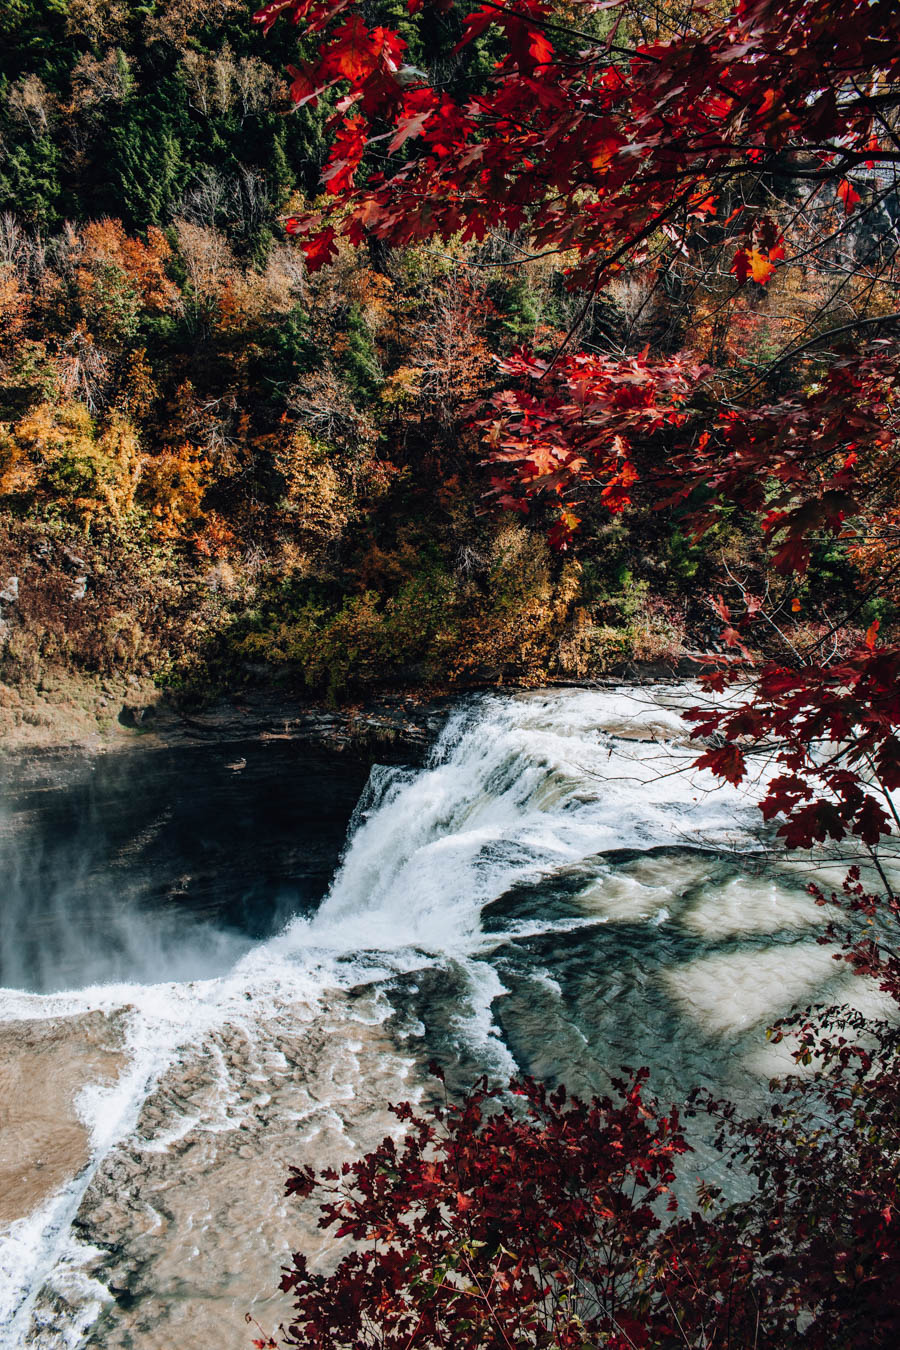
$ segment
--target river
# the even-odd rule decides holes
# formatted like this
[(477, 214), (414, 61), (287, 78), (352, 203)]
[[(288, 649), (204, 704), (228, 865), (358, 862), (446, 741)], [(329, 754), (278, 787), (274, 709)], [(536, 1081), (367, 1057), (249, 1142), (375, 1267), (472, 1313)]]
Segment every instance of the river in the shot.
[[(432, 1057), (459, 1089), (483, 1073), (562, 1079), (577, 1093), (604, 1090), (621, 1063), (650, 1065), (657, 1094), (674, 1100), (698, 1082), (750, 1101), (784, 1058), (761, 1034), (766, 1023), (798, 1002), (846, 997), (851, 983), (815, 939), (822, 916), (805, 890), (808, 872), (761, 837), (753, 798), (695, 771), (680, 714), (692, 691), (662, 687), (472, 695), (453, 707), (425, 766), (361, 768), (285, 744), (206, 748), (155, 759), (136, 749), (108, 764), (80, 761), (61, 790), (15, 780), (6, 793), (0, 1049), (0, 1348), (166, 1350), (187, 1343), (236, 1350), (249, 1346), (248, 1311), (270, 1330), (290, 1312), (277, 1290), (280, 1263), (299, 1246), (328, 1263), (309, 1213), (282, 1197), (289, 1164), (334, 1162), (374, 1145), (391, 1126), (389, 1101), (428, 1099)], [(698, 1138), (694, 1171), (715, 1166)]]

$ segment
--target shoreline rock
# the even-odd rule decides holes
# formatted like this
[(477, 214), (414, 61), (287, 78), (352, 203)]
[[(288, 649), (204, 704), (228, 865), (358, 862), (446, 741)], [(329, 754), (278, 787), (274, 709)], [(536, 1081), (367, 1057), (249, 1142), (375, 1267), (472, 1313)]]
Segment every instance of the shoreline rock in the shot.
[(593, 680), (551, 676), (537, 682), (521, 673), (499, 670), (485, 671), (482, 678), (451, 687), (405, 686), (372, 694), (336, 707), (280, 685), (264, 684), (220, 696), (196, 711), (187, 711), (166, 691), (160, 691), (149, 677), (124, 676), (103, 680), (69, 676), (44, 689), (24, 693), (0, 685), (0, 754), (103, 753), (125, 749), (276, 738), (387, 757), (388, 762), (421, 758), (441, 726), (451, 705), (462, 695), (495, 690), (539, 689), (543, 687), (606, 688), (618, 685), (684, 681), (702, 672), (702, 658), (689, 656), (672, 665), (659, 662), (624, 661)]

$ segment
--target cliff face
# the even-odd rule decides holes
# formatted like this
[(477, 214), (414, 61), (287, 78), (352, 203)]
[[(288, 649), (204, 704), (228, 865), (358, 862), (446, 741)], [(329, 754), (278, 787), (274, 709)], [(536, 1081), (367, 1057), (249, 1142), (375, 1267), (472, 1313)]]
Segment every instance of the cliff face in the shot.
[(313, 908), (323, 896), (345, 838), (348, 822), (374, 761), (418, 762), (445, 715), (442, 705), (417, 705), (397, 700), (351, 713), (305, 712), (268, 696), (214, 707), (188, 720), (163, 707), (145, 710), (140, 731), (122, 729), (117, 745), (128, 753), (88, 753), (60, 750), (7, 755), (0, 809), (0, 866), (6, 881), (0, 957), (0, 985), (50, 990), (99, 980), (173, 978), (183, 965), (186, 932), (196, 975), (216, 973), (246, 942), (275, 933), (288, 915)]

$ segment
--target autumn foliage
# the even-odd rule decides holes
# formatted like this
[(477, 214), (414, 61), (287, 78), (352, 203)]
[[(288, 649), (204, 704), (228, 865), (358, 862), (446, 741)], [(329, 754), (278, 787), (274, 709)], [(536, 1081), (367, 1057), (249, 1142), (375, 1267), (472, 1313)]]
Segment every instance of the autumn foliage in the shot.
[[(490, 32), (498, 54), (487, 90), (461, 100), (405, 62), (405, 42), (396, 31), (370, 26), (353, 0), (275, 0), (256, 16), (266, 30), (284, 13), (322, 37), (318, 58), (292, 70), (292, 97), (302, 107), (338, 92), (323, 186), (335, 204), (288, 220), (314, 270), (333, 258), (341, 237), (402, 247), (419, 240), (486, 239), (491, 230), (511, 231), (524, 257), (561, 256), (569, 288), (585, 301), (563, 342), (549, 355), (521, 350), (501, 363), (505, 385), (480, 421), (497, 499), (508, 510), (549, 512), (549, 538), (559, 549), (571, 546), (589, 496), (616, 515), (632, 503), (676, 513), (697, 540), (733, 512), (757, 524), (770, 573), (802, 583), (813, 552), (829, 540), (865, 537), (895, 479), (897, 367), (890, 297), (896, 247), (874, 215), (894, 192), (900, 34), (898, 7), (889, 3), (741, 0), (730, 13), (708, 10), (673, 18), (669, 33), (652, 33), (630, 6), (576, 4), (564, 16), (539, 0), (482, 5), (463, 17), (459, 53)], [(765, 800), (765, 813), (788, 818), (781, 831), (790, 845), (856, 833), (872, 848), (894, 825), (888, 794), (895, 781), (897, 647), (881, 645), (874, 627), (863, 645), (847, 628), (853, 614), (830, 625), (847, 651), (824, 673), (822, 633), (807, 651), (793, 643), (760, 670), (757, 691), (743, 709), (697, 713), (697, 734), (721, 737), (699, 762), (735, 782), (744, 775), (744, 746), (787, 741)], [(566, 352), (599, 296), (630, 278), (669, 303), (681, 292), (706, 292), (709, 314), (732, 311), (737, 325), (755, 322), (744, 295), (809, 269), (845, 274), (767, 361), (724, 360), (714, 318), (708, 359), (687, 339), (679, 350)], [(711, 689), (721, 691), (740, 664), (750, 664), (773, 605), (745, 578), (734, 583), (742, 601), (739, 623), (725, 599), (714, 603), (724, 623)], [(850, 287), (861, 300), (841, 324), (835, 303)], [(818, 767), (819, 748), (834, 738), (842, 748), (826, 769)]]

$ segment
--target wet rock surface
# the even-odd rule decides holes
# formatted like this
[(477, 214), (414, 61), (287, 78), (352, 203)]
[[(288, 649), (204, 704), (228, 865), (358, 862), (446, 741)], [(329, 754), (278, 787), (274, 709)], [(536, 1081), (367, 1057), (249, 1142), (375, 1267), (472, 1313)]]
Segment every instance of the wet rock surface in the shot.
[(222, 741), (281, 740), (383, 762), (420, 762), (441, 728), (454, 701), (450, 699), (424, 700), (400, 694), (366, 701), (364, 705), (327, 709), (297, 705), (277, 691), (259, 690), (213, 704), (193, 715), (161, 699), (148, 719), (148, 709), (135, 706), (129, 715), (133, 722), (139, 712), (141, 724), (152, 725), (152, 735), (165, 745), (209, 744)]
[(77, 1095), (87, 1085), (115, 1080), (123, 1066), (121, 1025), (118, 1019), (97, 1011), (74, 1017), (0, 1024), (0, 1225), (8, 1224), (31, 1212), (90, 1160), (90, 1134), (77, 1110)]
[(26, 1336), (33, 1350), (56, 1350), (70, 1343), (59, 1328), (76, 1326), (91, 1285), (99, 1292), (95, 1318), (76, 1343), (88, 1350), (170, 1350), (181, 1344), (215, 1345), (218, 1350), (246, 1350), (252, 1334), (244, 1319), (248, 1311), (270, 1332), (290, 1316), (290, 1301), (277, 1292), (280, 1264), (300, 1246), (314, 1257), (324, 1255), (313, 1208), (283, 1197), (288, 1165), (336, 1163), (376, 1144), (395, 1124), (384, 1104), (416, 1093), (409, 1065), (384, 1034), (376, 998), (332, 996), (326, 1008), (292, 1004), (219, 1027), (178, 1058), (144, 1102), (136, 1128), (103, 1158), (82, 1200), (74, 1225), (77, 1241), (68, 1264), (57, 1271), (38, 1294)]

